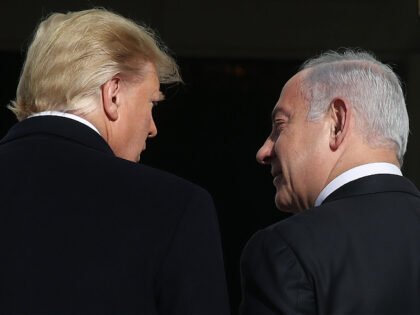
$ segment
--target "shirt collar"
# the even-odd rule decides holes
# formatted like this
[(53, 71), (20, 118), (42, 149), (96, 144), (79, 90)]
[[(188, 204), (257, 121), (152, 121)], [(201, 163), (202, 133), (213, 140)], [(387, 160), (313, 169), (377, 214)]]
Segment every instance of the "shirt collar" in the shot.
[(321, 191), (316, 200), (314, 206), (316, 207), (322, 204), (322, 203), (329, 195), (342, 186), (349, 182), (366, 176), (378, 174), (390, 174), (402, 176), (402, 171), (395, 165), (390, 163), (380, 162), (378, 163), (370, 163), (355, 167), (341, 174), (335, 178)]
[(100, 133), (96, 127), (91, 123), (85, 119), (79, 116), (72, 114), (63, 112), (55, 111), (44, 111), (32, 115), (27, 118), (29, 118), (39, 116), (55, 116), (64, 117), (75, 120), (89, 127), (95, 131), (100, 135)]

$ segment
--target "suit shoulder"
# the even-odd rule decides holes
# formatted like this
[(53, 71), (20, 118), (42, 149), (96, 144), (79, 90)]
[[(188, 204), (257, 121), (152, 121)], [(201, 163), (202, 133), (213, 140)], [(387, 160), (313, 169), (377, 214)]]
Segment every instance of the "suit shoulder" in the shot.
[(205, 189), (198, 185), (176, 175), (163, 170), (160, 170), (146, 165), (132, 162), (122, 159), (113, 157), (112, 177), (121, 178), (127, 183), (140, 185), (145, 184), (150, 189), (155, 189), (165, 193), (166, 189), (171, 191), (175, 189), (177, 190), (179, 194), (196, 195), (203, 197), (201, 198), (211, 199), (210, 194)]
[(294, 251), (316, 240), (319, 235), (319, 231), (328, 230), (330, 229), (331, 224), (334, 220), (325, 209), (320, 209), (320, 207), (303, 211), (273, 224), (255, 233), (249, 242), (253, 243), (257, 242), (266, 244), (263, 246), (276, 246), (273, 244), (282, 244), (289, 247)]
[(257, 234), (266, 235), (270, 235), (270, 237), (288, 238), (289, 234), (296, 230), (300, 230), (309, 224), (310, 224), (310, 218), (305, 211), (294, 215), (275, 223), (268, 226), (256, 233)]
[(313, 294), (313, 284), (306, 270), (302, 264), (300, 256), (283, 236), (281, 228), (283, 224), (276, 224), (254, 234), (247, 244), (243, 252), (241, 259), (241, 274), (243, 289), (243, 300), (241, 304), (241, 309), (244, 314), (293, 314), (304, 314), (313, 313), (315, 306)]
[(254, 257), (256, 253), (260, 254), (256, 256), (260, 256), (261, 254), (265, 255), (270, 252), (283, 251), (289, 251), (290, 249), (288, 244), (284, 237), (284, 234), (282, 228), (282, 221), (281, 221), (266, 228), (260, 230), (253, 234), (245, 246), (243, 253), (243, 259), (247, 256)]

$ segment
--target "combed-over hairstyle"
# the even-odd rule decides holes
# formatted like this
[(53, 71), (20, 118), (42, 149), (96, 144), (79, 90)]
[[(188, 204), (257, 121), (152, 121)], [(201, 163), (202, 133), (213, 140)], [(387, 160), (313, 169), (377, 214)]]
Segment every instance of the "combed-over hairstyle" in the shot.
[(66, 14), (56, 13), (51, 15), (40, 24), (29, 47), (17, 90), (16, 100), (9, 107), (16, 115), (19, 120), (41, 111), (52, 110), (66, 112), (70, 111), (85, 114), (95, 109), (101, 96), (101, 86), (115, 75), (119, 73), (129, 74), (136, 78), (141, 79), (144, 64), (151, 61), (156, 67), (160, 83), (169, 83), (181, 81), (177, 63), (167, 54), (166, 49), (151, 30), (119, 15), (103, 9), (93, 9), (78, 12), (70, 12)]
[(343, 52), (329, 51), (313, 59), (307, 60), (300, 69), (309, 69), (303, 80), (302, 91), (309, 102), (308, 120), (318, 120), (327, 112), (332, 101), (336, 98), (342, 97), (348, 101), (350, 107), (357, 113), (356, 126), (369, 145), (376, 147), (383, 146), (395, 149), (401, 166), (406, 149), (409, 130), (409, 121), (400, 80), (390, 67), (380, 62), (372, 55), (366, 52), (350, 50), (344, 50)]

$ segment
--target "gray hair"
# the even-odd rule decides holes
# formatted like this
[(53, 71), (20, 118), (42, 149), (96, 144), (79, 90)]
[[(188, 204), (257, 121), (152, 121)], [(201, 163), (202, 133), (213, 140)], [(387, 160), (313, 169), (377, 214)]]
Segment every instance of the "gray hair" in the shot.
[(313, 59), (308, 60), (302, 65), (301, 70), (310, 69), (303, 80), (302, 87), (303, 94), (309, 101), (309, 109), (307, 119), (314, 121), (318, 120), (327, 112), (332, 101), (336, 98), (341, 97), (347, 100), (357, 116), (356, 126), (370, 146), (376, 147), (385, 146), (395, 149), (401, 166), (406, 149), (409, 130), (409, 121), (400, 80), (390, 67), (380, 62), (371, 54), (361, 51), (346, 50), (342, 52), (329, 51)]

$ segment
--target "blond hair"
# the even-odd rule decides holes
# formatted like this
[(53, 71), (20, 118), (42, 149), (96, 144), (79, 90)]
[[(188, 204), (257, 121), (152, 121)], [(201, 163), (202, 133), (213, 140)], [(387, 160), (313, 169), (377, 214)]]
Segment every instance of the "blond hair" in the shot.
[(66, 14), (54, 13), (40, 23), (33, 40), (28, 50), (17, 90), (16, 100), (11, 102), (10, 108), (20, 120), (38, 112), (49, 110), (68, 112), (87, 113), (95, 109), (101, 96), (101, 86), (118, 73), (132, 74), (141, 79), (143, 65), (147, 62), (152, 62), (156, 67), (160, 83), (180, 82), (181, 80), (176, 62), (167, 54), (166, 49), (151, 30), (121, 16), (104, 9), (92, 9), (78, 12), (70, 12)]

